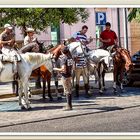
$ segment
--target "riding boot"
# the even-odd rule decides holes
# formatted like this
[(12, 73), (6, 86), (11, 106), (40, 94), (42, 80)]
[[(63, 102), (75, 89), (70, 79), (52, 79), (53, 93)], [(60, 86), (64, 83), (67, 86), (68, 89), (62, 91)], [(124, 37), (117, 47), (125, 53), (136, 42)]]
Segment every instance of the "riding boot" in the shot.
[(85, 84), (85, 97), (88, 97), (86, 98), (90, 97), (90, 94), (88, 93), (89, 89), (89, 85), (87, 84)]
[(79, 97), (79, 85), (76, 84), (76, 97)]
[(67, 111), (72, 110), (72, 98), (71, 94), (67, 94), (66, 97), (67, 104), (65, 108), (64, 106), (64, 110)]

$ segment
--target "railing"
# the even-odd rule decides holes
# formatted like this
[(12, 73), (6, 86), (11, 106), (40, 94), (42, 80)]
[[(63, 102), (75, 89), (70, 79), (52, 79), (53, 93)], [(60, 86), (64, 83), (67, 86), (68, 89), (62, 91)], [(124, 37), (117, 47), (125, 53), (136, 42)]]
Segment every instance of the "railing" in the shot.
[[(126, 48), (127, 49), (129, 50), (131, 54), (133, 54), (137, 51), (140, 50), (140, 35), (138, 38), (138, 36), (136, 37), (128, 37), (128, 41), (127, 45), (128, 44)], [(53, 45), (54, 46), (63, 42), (65, 40), (58, 40), (60, 41), (56, 40), (39, 40), (40, 42), (44, 42), (45, 46)], [(101, 45), (102, 47), (102, 43), (100, 43), (98, 39), (94, 38), (92, 42), (91, 43), (87, 45), (90, 49), (95, 49), (100, 47)], [(120, 37), (120, 41), (119, 41), (121, 45), (121, 47), (125, 47), (124, 37)], [(17, 41), (18, 46), (20, 49), (23, 45), (23, 40), (19, 41)]]

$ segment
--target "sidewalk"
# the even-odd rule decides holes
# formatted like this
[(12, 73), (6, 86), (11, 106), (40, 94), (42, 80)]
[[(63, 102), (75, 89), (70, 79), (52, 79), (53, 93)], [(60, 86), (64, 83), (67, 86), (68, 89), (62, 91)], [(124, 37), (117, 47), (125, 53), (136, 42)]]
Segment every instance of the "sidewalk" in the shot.
[(84, 97), (84, 92), (82, 89), (80, 92), (80, 97), (81, 98), (77, 99), (73, 97), (73, 110), (71, 111), (63, 111), (63, 107), (66, 103), (65, 99), (64, 97), (62, 101), (57, 101), (57, 100), (56, 96), (52, 96), (54, 97), (54, 102), (50, 102), (48, 98), (44, 100), (41, 94), (32, 96), (31, 101), (32, 110), (28, 111), (24, 110), (21, 110), (18, 104), (18, 97), (13, 97), (9, 98), (1, 99), (0, 104), (0, 127), (11, 126), (13, 125), (37, 122), (47, 120), (58, 119), (77, 116), (91, 114), (98, 113), (102, 113), (111, 111), (115, 111), (140, 106), (140, 95), (139, 88), (126, 88), (126, 92), (121, 94), (121, 96), (120, 97), (112, 95), (112, 87), (111, 74), (107, 75), (108, 81), (107, 83), (106, 81), (107, 90), (104, 95), (105, 96), (99, 96), (97, 88), (93, 88), (90, 92), (94, 95), (92, 97), (88, 99)]
[[(1, 83), (0, 86), (0, 90), (1, 88), (0, 93), (0, 99), (13, 97), (17, 97), (15, 96), (17, 95), (13, 94), (12, 87), (12, 83)], [(40, 89), (35, 89), (35, 82), (30, 82), (30, 85), (29, 83), (32, 93), (32, 94), (36, 95), (37, 94), (42, 94), (43, 90), (42, 92), (43, 89), (42, 88)], [(105, 79), (105, 80), (110, 81), (112, 81), (113, 80), (112, 75), (112, 73), (107, 73)], [(90, 85), (93, 86), (94, 84), (96, 89), (98, 86), (98, 85), (99, 84), (95, 85), (94, 80), (95, 79), (94, 76), (91, 76), (90, 79)], [(55, 88), (54, 81), (51, 81), (51, 93), (54, 93), (55, 92)], [(60, 80), (59, 83), (59, 92), (63, 92), (62, 84)], [(85, 88), (83, 86), (84, 83), (83, 82), (82, 76), (80, 80), (81, 89)], [(46, 96), (47, 94), (47, 84), (46, 86)]]

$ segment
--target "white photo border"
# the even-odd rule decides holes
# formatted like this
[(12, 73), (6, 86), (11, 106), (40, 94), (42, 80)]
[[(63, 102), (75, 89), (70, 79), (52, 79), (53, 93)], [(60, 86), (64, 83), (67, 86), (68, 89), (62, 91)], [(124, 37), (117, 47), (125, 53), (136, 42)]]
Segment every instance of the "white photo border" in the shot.
[[(77, 8), (77, 7), (84, 8), (135, 8), (133, 7), (139, 8), (140, 6), (140, 1), (126, 0), (108, 0), (108, 3), (107, 0), (63, 0), (23, 0), (25, 1), (17, 0), (18, 1), (12, 0), (3, 0), (5, 1), (0, 1), (0, 8), (43, 8), (50, 7), (55, 8), (59, 7), (66, 8), (72, 8), (70, 7)], [(133, 132), (123, 133), (110, 133), (112, 132), (106, 133), (62, 133), (50, 133), (52, 132), (46, 133), (14, 133), (8, 132), (10, 133), (5, 132), (7, 133), (0, 133), (0, 139), (6, 140), (7, 139), (27, 139), (33, 140), (40, 139), (62, 139), (60, 140), (66, 139), (70, 139), (68, 140), (75, 139), (81, 139), (79, 140), (86, 139), (96, 139), (101, 140), (105, 139), (109, 140), (130, 139), (140, 139), (140, 133)], [(73, 5), (70, 4), (73, 3)]]

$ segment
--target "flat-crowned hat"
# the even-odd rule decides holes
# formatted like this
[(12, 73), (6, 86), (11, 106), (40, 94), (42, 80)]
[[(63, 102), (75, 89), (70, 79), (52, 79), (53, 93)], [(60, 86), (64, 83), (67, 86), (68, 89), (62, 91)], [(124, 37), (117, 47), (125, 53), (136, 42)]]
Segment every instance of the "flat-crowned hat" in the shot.
[(9, 24), (6, 24), (5, 23), (4, 28), (7, 28), (11, 30), (14, 28)]
[(26, 32), (34, 32), (34, 29), (32, 28), (27, 28)]

